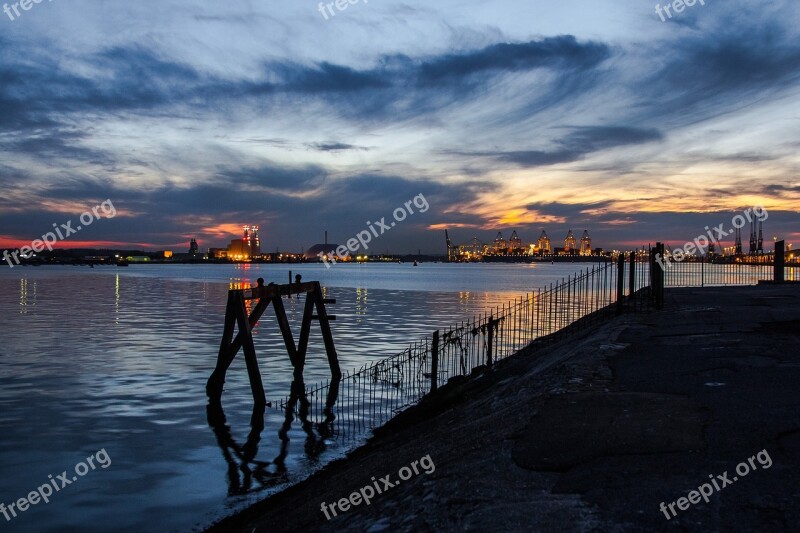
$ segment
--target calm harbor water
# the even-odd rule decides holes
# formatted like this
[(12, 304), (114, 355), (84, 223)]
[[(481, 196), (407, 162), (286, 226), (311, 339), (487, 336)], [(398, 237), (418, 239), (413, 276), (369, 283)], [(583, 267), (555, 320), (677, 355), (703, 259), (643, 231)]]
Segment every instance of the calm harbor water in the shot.
[[(67, 470), (102, 448), (111, 459), (111, 467), (93, 470), (52, 496), (50, 503), (40, 503), (1, 525), (12, 531), (114, 530), (119, 531), (185, 531), (200, 528), (299, 479), (347, 450), (357, 442), (339, 435), (326, 435), (311, 445), (298, 420), (281, 439), (279, 433), (286, 417), (279, 409), (268, 409), (252, 463), (259, 465), (257, 475), (239, 467), (251, 429), (252, 401), (243, 360), (237, 358), (229, 372), (223, 402), (226, 424), (210, 428), (204, 386), (216, 360), (228, 287), (248, 286), (259, 277), (280, 283), (287, 281), (290, 268), (308, 281), (320, 279), (328, 295), (337, 299), (333, 331), (343, 370), (394, 354), (433, 330), (474, 315), (532, 289), (556, 281), (588, 265), (574, 264), (508, 265), (384, 264), (376, 265), (337, 265), (328, 270), (319, 265), (133, 265), (128, 268), (46, 267), (0, 268), (0, 501), (8, 505)], [(268, 400), (276, 400), (290, 393), (291, 368), (270, 310), (254, 332)], [(330, 376), (319, 334), (313, 333), (305, 375), (308, 385)], [(293, 299), (285, 304), (295, 329), (299, 328), (302, 300)]]

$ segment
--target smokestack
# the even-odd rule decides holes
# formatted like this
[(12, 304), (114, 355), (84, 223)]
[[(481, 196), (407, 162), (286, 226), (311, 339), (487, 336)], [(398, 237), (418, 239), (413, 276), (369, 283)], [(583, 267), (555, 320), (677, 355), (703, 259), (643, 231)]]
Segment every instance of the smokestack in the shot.
[(326, 229), (325, 234), (324, 243), (327, 248), (328, 240), (328, 233)]

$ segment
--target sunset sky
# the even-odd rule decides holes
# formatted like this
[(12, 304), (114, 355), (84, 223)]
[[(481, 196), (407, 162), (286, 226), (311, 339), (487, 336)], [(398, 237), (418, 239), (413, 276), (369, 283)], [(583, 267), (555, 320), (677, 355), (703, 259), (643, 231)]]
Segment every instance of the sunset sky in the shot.
[(301, 250), (321, 241), (326, 228), (332, 241), (343, 242), (420, 193), (431, 204), (428, 213), (414, 215), (380, 238), (370, 251), (445, 253), (444, 227), (458, 243), (516, 230), (524, 241), (533, 241), (544, 227), (555, 241), (588, 228), (597, 247), (622, 247), (664, 240), (678, 245), (756, 204), (770, 210), (765, 232), (800, 244), (800, 4), (795, 1), (754, 2), (706, 0), (662, 23), (652, 2), (640, 0), (572, 0), (418, 1), (362, 0), (325, 19), (316, 0), (227, 2), (58, 0), (36, 4), (16, 18), (0, 12), (0, 246), (20, 246), (109, 198), (119, 213), (114, 219), (95, 222), (62, 245), (184, 249), (195, 236), (203, 249), (226, 244), (244, 223), (261, 225), (264, 250)]

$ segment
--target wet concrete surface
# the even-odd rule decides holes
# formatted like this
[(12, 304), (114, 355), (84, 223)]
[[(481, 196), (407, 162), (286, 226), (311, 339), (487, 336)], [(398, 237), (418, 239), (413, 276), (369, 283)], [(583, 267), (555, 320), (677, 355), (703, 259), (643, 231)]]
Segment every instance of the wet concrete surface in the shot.
[[(451, 384), (380, 429), (368, 444), (303, 482), (215, 526), (217, 531), (628, 531), (656, 530), (705, 531), (795, 531), (800, 521), (800, 285), (729, 288), (677, 289), (668, 291), (664, 310), (624, 315), (535, 353), (522, 353), (486, 371)], [(320, 504), (336, 502), (389, 473), (396, 482), (399, 469), (428, 454), (436, 467), (430, 475), (422, 472), (374, 497), (368, 507), (363, 502), (327, 521)], [(724, 485), (721, 476), (731, 481), (697, 503), (678, 500), (705, 484)], [(740, 477), (735, 469), (744, 462), (748, 472)]]

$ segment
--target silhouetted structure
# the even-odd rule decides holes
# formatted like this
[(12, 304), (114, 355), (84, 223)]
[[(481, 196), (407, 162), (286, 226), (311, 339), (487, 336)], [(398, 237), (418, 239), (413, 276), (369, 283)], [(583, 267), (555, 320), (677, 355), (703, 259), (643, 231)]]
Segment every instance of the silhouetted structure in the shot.
[(741, 228), (735, 228), (735, 255), (742, 255), (743, 251), (742, 244), (742, 237)]
[[(234, 289), (229, 290), (223, 335), (216, 368), (208, 380), (206, 388), (209, 398), (217, 401), (221, 398), (226, 372), (239, 350), (243, 349), (255, 404), (265, 404), (266, 401), (251, 332), (271, 302), (275, 311), (276, 317), (286, 348), (294, 369), (294, 379), (298, 381), (302, 380), (312, 321), (319, 320), (331, 372), (334, 379), (342, 378), (329, 322), (337, 317), (327, 314), (325, 304), (336, 304), (334, 299), (325, 299), (319, 282), (300, 283), (299, 274), (296, 283), (285, 285), (270, 284), (253, 288), (248, 290)], [(307, 294), (300, 335), (299, 344), (295, 343), (283, 303), (282, 296), (291, 296), (293, 292)], [(257, 304), (248, 317), (245, 304), (246, 300), (258, 300)], [(238, 325), (238, 333), (234, 339), (234, 329)]]
[(323, 257), (335, 252), (339, 245), (337, 244), (328, 244), (328, 232), (324, 231), (324, 243), (320, 244), (316, 244), (311, 247), (303, 254), (305, 259), (310, 260), (317, 260), (321, 261)]

